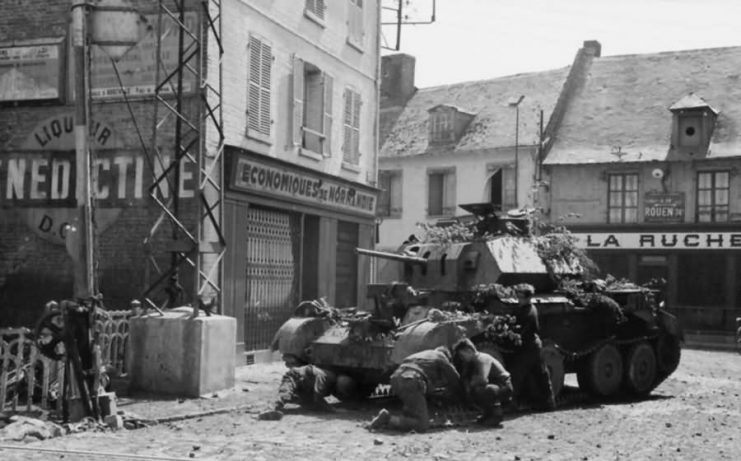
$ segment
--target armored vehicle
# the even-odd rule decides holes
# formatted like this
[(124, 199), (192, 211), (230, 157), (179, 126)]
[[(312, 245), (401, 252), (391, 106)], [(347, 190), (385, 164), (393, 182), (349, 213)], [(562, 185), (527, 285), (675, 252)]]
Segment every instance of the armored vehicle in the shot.
[(450, 345), (463, 336), (471, 338), (478, 347), (499, 357), (508, 365), (512, 343), (517, 340), (517, 325), (512, 324), (516, 302), (509, 287), (524, 282), (534, 285), (536, 292), (533, 301), (539, 311), (544, 357), (550, 372), (554, 393), (562, 391), (565, 373), (576, 373), (580, 388), (596, 396), (608, 397), (623, 393), (645, 396), (675, 370), (679, 363), (682, 334), (677, 319), (656, 302), (655, 291), (616, 279), (596, 280), (585, 277), (585, 257), (564, 234), (532, 235), (530, 220), (523, 216), (500, 215), (487, 204), (462, 205), (476, 218), (471, 223), (438, 226), (435, 239), (404, 245), (396, 254), (357, 249), (360, 254), (399, 261), (403, 266), (403, 281), (384, 285), (371, 285), (368, 291), (375, 301), (375, 307), (367, 312), (350, 309), (339, 310), (314, 302), (304, 302), (276, 334), (274, 347), (283, 353), (351, 376), (358, 385), (358, 395), (367, 395), (380, 383), (384, 383), (401, 360), (411, 353), (441, 345)]

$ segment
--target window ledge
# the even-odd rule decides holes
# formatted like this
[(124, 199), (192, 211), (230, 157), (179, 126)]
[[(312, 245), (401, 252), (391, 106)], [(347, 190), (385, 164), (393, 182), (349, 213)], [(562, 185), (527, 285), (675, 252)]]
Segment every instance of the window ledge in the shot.
[(309, 158), (316, 161), (322, 161), (324, 158), (324, 156), (315, 152), (312, 151), (305, 148), (299, 147), (298, 150), (298, 154), (301, 156)]
[(304, 16), (322, 28), (326, 28), (325, 20), (319, 17), (309, 10), (305, 8), (304, 12)]
[(343, 161), (340, 167), (344, 170), (350, 171), (356, 173), (360, 173), (362, 168), (358, 165), (350, 163)]
[(268, 135), (251, 130), (247, 129), (245, 135), (248, 139), (262, 143), (268, 145), (272, 145), (272, 141), (270, 135)]
[(364, 53), (364, 47), (363, 49), (362, 41), (358, 42), (354, 40), (350, 37), (347, 37), (346, 42), (350, 47), (354, 49), (360, 53)]

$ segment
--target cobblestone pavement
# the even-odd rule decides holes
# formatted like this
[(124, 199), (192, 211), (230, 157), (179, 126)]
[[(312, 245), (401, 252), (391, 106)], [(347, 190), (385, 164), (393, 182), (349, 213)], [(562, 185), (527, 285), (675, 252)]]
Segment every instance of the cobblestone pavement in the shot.
[[(14, 444), (27, 450), (0, 448), (0, 460), (92, 459), (120, 459), (113, 454), (134, 454), (140, 459), (289, 460), (363, 460), (396, 459), (461, 460), (477, 459), (508, 460), (646, 460), (669, 459), (706, 460), (739, 459), (741, 448), (741, 355), (725, 352), (685, 350), (679, 369), (644, 401), (572, 405), (551, 413), (514, 414), (507, 417), (502, 428), (483, 430), (471, 424), (419, 434), (369, 433), (363, 426), (384, 402), (376, 402), (357, 408), (337, 407), (333, 414), (288, 413), (281, 421), (257, 421), (255, 417), (276, 390), (283, 368), (282, 364), (257, 365), (238, 369), (238, 386), (209, 398), (186, 400), (122, 400), (120, 408), (147, 418), (162, 418), (171, 420), (138, 430), (83, 433), (45, 441)], [(100, 456), (85, 452), (106, 452)], [(223, 414), (225, 408), (238, 408)]]

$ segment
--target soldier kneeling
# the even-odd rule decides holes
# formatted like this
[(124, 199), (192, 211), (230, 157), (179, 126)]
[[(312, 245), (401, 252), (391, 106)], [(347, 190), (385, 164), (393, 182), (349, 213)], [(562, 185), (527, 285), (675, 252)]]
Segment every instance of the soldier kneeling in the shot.
[(513, 388), (510, 375), (499, 361), (487, 353), (479, 352), (470, 340), (464, 338), (455, 344), (453, 350), (454, 362), (459, 371), (466, 400), (481, 408), (482, 413), (476, 421), (487, 426), (498, 426), (503, 419), (502, 404), (511, 398), (513, 392)]

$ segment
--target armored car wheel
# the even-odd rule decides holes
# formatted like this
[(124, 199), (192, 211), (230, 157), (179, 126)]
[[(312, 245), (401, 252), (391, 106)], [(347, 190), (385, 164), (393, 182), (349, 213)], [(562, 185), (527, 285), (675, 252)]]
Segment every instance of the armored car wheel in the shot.
[(598, 396), (605, 397), (612, 396), (619, 390), (623, 377), (623, 364), (622, 357), (619, 350), (615, 345), (609, 343), (604, 345), (588, 356), (586, 361), (578, 372), (577, 377), (580, 388)]
[(653, 389), (656, 382), (657, 374), (657, 364), (656, 355), (653, 349), (649, 343), (644, 341), (634, 345), (628, 350), (625, 362), (625, 369), (624, 384), (626, 389), (633, 394), (640, 396), (648, 395)]
[(540, 354), (545, 363), (549, 373), (554, 397), (558, 397), (564, 385), (565, 373), (564, 360), (562, 355), (558, 350), (555, 344), (551, 341), (545, 340)]
[(679, 338), (676, 335), (665, 334), (660, 336), (656, 345), (656, 352), (657, 368), (661, 376), (666, 377), (675, 371), (679, 364), (681, 357), (681, 347)]

